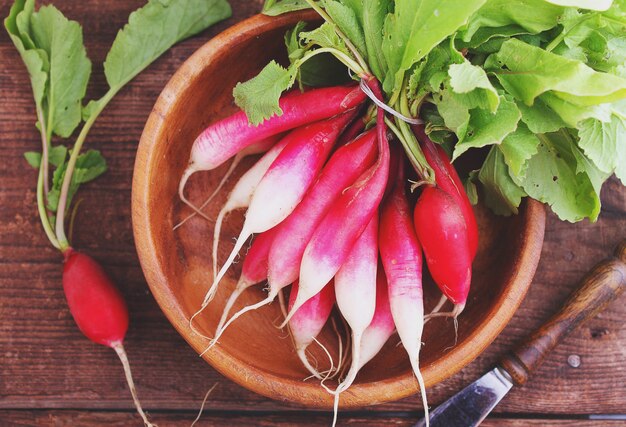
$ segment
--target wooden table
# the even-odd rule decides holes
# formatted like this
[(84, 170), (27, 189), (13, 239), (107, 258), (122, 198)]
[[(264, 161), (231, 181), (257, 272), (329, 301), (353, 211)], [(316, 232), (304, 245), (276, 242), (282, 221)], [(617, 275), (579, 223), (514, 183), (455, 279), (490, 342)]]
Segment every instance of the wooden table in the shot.
[[(61, 257), (48, 243), (41, 229), (35, 207), (36, 172), (27, 166), (22, 152), (40, 149), (31, 91), (25, 70), (5, 31), (0, 31), (0, 328), (0, 425), (82, 426), (87, 425), (139, 425), (115, 352), (87, 341), (76, 328), (66, 306), (61, 286)], [(85, 187), (75, 229), (75, 245), (100, 260), (120, 286), (130, 306), (131, 326), (126, 342), (141, 400), (160, 426), (188, 425), (195, 417), (205, 392), (216, 382), (220, 383), (207, 403), (200, 425), (330, 425), (330, 414), (276, 402), (247, 391), (222, 377), (196, 355), (166, 320), (148, 290), (135, 253), (130, 220), (130, 188), (136, 147), (145, 121), (159, 93), (172, 74), (193, 51), (218, 32), (258, 11), (261, 1), (233, 0), (234, 17), (210, 30), (173, 48), (123, 90), (107, 108), (90, 133), (88, 145), (103, 152), (111, 168), (101, 179)], [(626, 296), (576, 332), (555, 350), (526, 387), (512, 390), (483, 425), (539, 426), (625, 425), (626, 404)], [(602, 215), (598, 223), (567, 224), (549, 214), (542, 257), (532, 288), (522, 306), (502, 334), (481, 357), (451, 379), (431, 389), (429, 395), (432, 405), (442, 401), (484, 372), (519, 339), (543, 322), (561, 303), (589, 267), (608, 255), (626, 232), (626, 191), (614, 177), (604, 186)], [(58, 0), (54, 3), (69, 17), (83, 23), (88, 53), (94, 64), (94, 78), (88, 94), (95, 98), (104, 94), (105, 86), (101, 63), (115, 35), (131, 11), (144, 3), (140, 0), (87, 2)], [(412, 424), (421, 414), (416, 397), (393, 403), (340, 414), (340, 423), (353, 425)], [(589, 415), (621, 415), (621, 421), (588, 421)], [(0, 6), (1, 17), (8, 15), (9, 0), (3, 0)], [(581, 365), (568, 363), (569, 356), (579, 356)]]

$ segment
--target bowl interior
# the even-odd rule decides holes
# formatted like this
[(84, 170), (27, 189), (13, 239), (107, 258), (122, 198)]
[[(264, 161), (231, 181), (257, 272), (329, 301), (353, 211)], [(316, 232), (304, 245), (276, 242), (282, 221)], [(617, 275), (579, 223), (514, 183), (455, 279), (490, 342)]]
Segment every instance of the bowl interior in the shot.
[[(214, 224), (196, 216), (174, 232), (172, 227), (192, 212), (178, 200), (177, 185), (186, 165), (193, 140), (207, 125), (233, 112), (232, 89), (236, 83), (252, 77), (271, 59), (284, 60), (283, 33), (299, 20), (312, 18), (311, 14), (292, 14), (270, 19), (261, 15), (237, 25), (206, 44), (185, 63), (163, 91), (149, 119), (139, 147), (133, 186), (133, 222), (137, 247), (146, 278), (160, 306), (184, 338), (200, 353), (209, 343), (189, 328), (188, 320), (198, 310), (212, 278), (211, 244)], [(459, 319), (458, 342), (454, 347), (455, 335), (453, 321), (438, 319), (426, 324), (421, 362), (426, 383), (431, 385), (453, 374), (478, 355), (504, 327), (525, 294), (537, 263), (543, 237), (543, 209), (535, 202), (523, 204), (520, 215), (507, 218), (495, 216), (479, 205), (476, 210), (480, 231), (480, 248), (474, 264), (472, 287), (466, 309)], [(235, 381), (255, 391), (272, 397), (320, 407), (332, 406), (332, 398), (314, 381), (302, 382), (308, 375), (296, 356), (288, 333), (275, 328), (281, 316), (279, 305), (275, 303), (239, 318), (222, 337), (218, 346), (203, 356), (214, 367)], [(342, 406), (361, 406), (400, 398), (418, 391), (407, 357), (397, 337), (393, 337), (377, 357), (363, 368), (352, 388), (342, 396)], [(225, 300), (234, 288), (240, 272), (240, 262), (229, 271), (212, 303), (195, 320), (194, 327), (204, 335), (213, 336)], [(214, 189), (227, 169), (227, 164), (213, 171), (196, 173), (185, 188), (188, 197), (198, 205)], [(243, 221), (243, 212), (229, 214), (223, 227), (219, 255), (220, 264), (227, 258)], [(256, 158), (244, 159), (231, 179), (206, 210), (208, 216), (214, 219), (227, 197), (229, 188)], [(337, 334), (329, 323), (319, 339), (336, 359), (338, 351)], [(243, 293), (235, 309), (264, 298), (263, 286), (259, 285)], [(438, 301), (440, 293), (427, 276), (424, 283), (427, 312)], [(317, 345), (310, 349), (310, 357), (322, 367), (328, 366), (327, 358)]]

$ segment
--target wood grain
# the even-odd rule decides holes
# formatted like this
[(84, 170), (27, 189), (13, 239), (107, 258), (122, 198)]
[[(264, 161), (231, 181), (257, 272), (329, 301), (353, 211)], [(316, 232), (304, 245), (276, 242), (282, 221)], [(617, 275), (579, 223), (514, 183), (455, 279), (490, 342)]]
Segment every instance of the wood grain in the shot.
[[(16, 425), (44, 425), (48, 416), (58, 425), (91, 425), (113, 422), (127, 426), (136, 421), (121, 369), (113, 351), (87, 342), (73, 324), (62, 295), (60, 257), (47, 243), (36, 216), (34, 191), (36, 175), (23, 161), (22, 152), (39, 148), (38, 134), (34, 128), (34, 109), (27, 75), (5, 32), (0, 30), (0, 252), (0, 408), (9, 409), (0, 413), (0, 418)], [(144, 124), (161, 89), (184, 60), (214, 34), (258, 10), (260, 1), (232, 0), (235, 17), (173, 48), (128, 86), (109, 105), (93, 128), (86, 144), (103, 152), (111, 168), (102, 178), (86, 186), (79, 197), (85, 199), (78, 214), (74, 243), (102, 262), (124, 292), (132, 313), (127, 345), (140, 396), (149, 409), (183, 410), (187, 413), (160, 414), (168, 425), (189, 425), (207, 388), (219, 381), (219, 392), (207, 404), (216, 425), (235, 418), (229, 411), (245, 413), (251, 408), (275, 413), (266, 419), (275, 424), (288, 425), (302, 408), (273, 401), (249, 392), (220, 376), (195, 354), (166, 320), (148, 290), (135, 253), (130, 221), (130, 187), (136, 147)], [(550, 355), (525, 387), (513, 389), (495, 411), (508, 417), (505, 423), (484, 425), (557, 425), (570, 426), (611, 424), (600, 422), (514, 419), (520, 414), (559, 414), (626, 413), (626, 300), (623, 296), (602, 313), (569, 336)], [(614, 177), (606, 183), (602, 195), (603, 211), (597, 223), (568, 224), (549, 214), (541, 262), (528, 295), (511, 322), (481, 358), (444, 383), (428, 391), (432, 404), (441, 402), (492, 366), (498, 358), (555, 312), (583, 276), (596, 263), (608, 256), (626, 231), (626, 192)], [(118, 28), (126, 21), (129, 12), (142, 4), (143, 0), (82, 2), (71, 0), (55, 0), (57, 7), (84, 24), (88, 53), (94, 64), (94, 81), (88, 92), (93, 98), (104, 93), (105, 87), (101, 64)], [(378, 411), (409, 411), (416, 415), (416, 397), (369, 409), (364, 422), (379, 426)], [(305, 416), (304, 421), (327, 426), (328, 416)], [(569, 355), (578, 355), (582, 362), (577, 369), (567, 364)], [(6, 17), (11, 2), (1, 1), (0, 14)]]
[[(573, 330), (595, 316), (614, 300), (619, 297), (626, 288), (626, 239), (621, 241), (615, 250), (613, 256), (596, 265), (582, 280), (580, 285), (566, 301), (559, 311), (522, 343), (517, 345), (512, 352), (505, 356), (500, 364), (511, 376), (516, 385), (522, 385), (527, 382), (532, 373), (558, 344)], [(575, 359), (571, 364), (578, 364)]]

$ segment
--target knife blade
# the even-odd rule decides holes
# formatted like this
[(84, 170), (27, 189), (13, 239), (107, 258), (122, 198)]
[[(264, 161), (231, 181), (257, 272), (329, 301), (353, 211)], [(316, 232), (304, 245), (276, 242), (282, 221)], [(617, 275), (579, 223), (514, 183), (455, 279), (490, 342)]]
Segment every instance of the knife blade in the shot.
[[(514, 385), (521, 386), (527, 381), (531, 372), (538, 367), (551, 350), (576, 327), (593, 317), (621, 294), (626, 288), (626, 238), (614, 250), (614, 256), (599, 263), (584, 277), (576, 291), (572, 293), (560, 310), (513, 351), (502, 359), (500, 363), (493, 369), (436, 408), (430, 415), (430, 427), (476, 427), (482, 422)], [(426, 420), (422, 419), (414, 427), (423, 427), (427, 425)]]
[[(430, 414), (430, 427), (473, 427), (479, 425), (514, 385), (511, 378), (501, 367), (496, 367), (440, 405)], [(425, 427), (426, 423), (423, 418), (415, 427)]]

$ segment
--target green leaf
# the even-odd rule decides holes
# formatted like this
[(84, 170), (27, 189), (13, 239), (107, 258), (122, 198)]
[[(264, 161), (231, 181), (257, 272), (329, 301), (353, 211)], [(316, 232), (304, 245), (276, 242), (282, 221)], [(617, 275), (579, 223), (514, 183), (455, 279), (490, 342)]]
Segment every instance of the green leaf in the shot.
[(586, 9), (602, 11), (609, 9), (613, 2), (613, 0), (544, 0), (550, 3), (557, 5), (571, 7), (576, 7)]
[(351, 56), (343, 41), (335, 31), (334, 26), (327, 21), (317, 28), (311, 31), (300, 33), (300, 39), (306, 44), (313, 43), (323, 48), (335, 48), (348, 55)]
[(567, 127), (567, 125), (559, 115), (553, 110), (540, 98), (537, 98), (532, 106), (528, 106), (522, 102), (518, 102), (516, 103), (522, 114), (522, 120), (533, 133), (546, 133), (555, 132), (562, 128)]
[(304, 0), (266, 0), (262, 9), (262, 13), (269, 16), (275, 16), (294, 11), (304, 10), (310, 8), (309, 4)]
[(367, 52), (363, 30), (354, 10), (347, 6), (335, 0), (324, 0), (324, 5), (326, 11), (341, 31), (354, 45), (362, 56), (366, 55)]
[(37, 170), (40, 166), (41, 162), (41, 153), (39, 152), (25, 152), (24, 156), (29, 165)]
[(257, 76), (244, 83), (238, 83), (233, 91), (235, 102), (246, 114), (250, 123), (254, 125), (257, 125), (275, 115), (279, 116), (283, 114), (279, 104), (279, 100), (282, 93), (293, 85), (297, 72), (297, 68), (296, 64), (292, 64), (288, 69), (284, 68), (274, 61), (271, 61)]
[(505, 162), (508, 165), (510, 173), (520, 177), (524, 176), (528, 160), (537, 153), (537, 147), (540, 142), (536, 135), (531, 131), (521, 122), (516, 131), (508, 135), (502, 142), (499, 147)]
[(381, 81), (383, 81), (388, 68), (382, 49), (384, 20), (391, 8), (392, 0), (368, 0), (362, 2), (363, 11), (362, 12), (362, 22), (368, 62), (372, 72)]
[(108, 54), (104, 63), (104, 71), (108, 84), (113, 90), (117, 90), (133, 78), (175, 43), (198, 33), (213, 24), (231, 16), (231, 8), (226, 0), (149, 0), (146, 5), (130, 14), (128, 23), (119, 31)]
[(540, 142), (537, 153), (528, 161), (525, 176), (521, 177), (512, 176), (515, 182), (523, 188), (530, 197), (548, 204), (560, 219), (573, 222), (588, 218), (595, 222), (600, 210), (600, 200), (591, 177), (585, 168), (586, 165), (580, 163), (579, 158), (575, 153), (578, 149), (569, 137), (562, 132), (538, 135)]
[(499, 109), (494, 113), (481, 109), (476, 109), (471, 111), (467, 131), (464, 138), (456, 145), (453, 158), (457, 158), (466, 151), (471, 148), (478, 148), (500, 143), (510, 134), (516, 130), (521, 117), (521, 113), (514, 102), (501, 96)]
[(476, 206), (478, 202), (478, 193), (475, 181), (477, 178), (477, 171), (472, 171), (467, 178), (463, 183), (465, 191), (471, 204)]
[(626, 109), (622, 106), (621, 111), (616, 111), (612, 114), (610, 122), (603, 122), (593, 119), (587, 119), (580, 123), (579, 134), (580, 139), (578, 144), (588, 158), (602, 171), (610, 174), (615, 173), (625, 186), (626, 184)]
[(384, 84), (384, 88), (388, 93), (401, 87), (406, 73), (415, 64), (428, 55), (432, 49), (466, 23), (470, 16), (484, 4), (486, 0), (468, 0), (461, 2), (450, 0), (423, 0), (418, 3), (414, 0), (396, 0), (394, 13), (387, 16), (384, 26), (384, 36), (382, 48), (389, 67), (389, 72)]
[(560, 98), (552, 93), (549, 92), (542, 95), (537, 99), (547, 104), (545, 105), (558, 114), (565, 123), (570, 127), (574, 128), (578, 127), (579, 123), (585, 119), (592, 118), (600, 120), (604, 122), (610, 121), (611, 111), (609, 104), (602, 104), (594, 106), (578, 106)]
[(471, 103), (477, 105), (481, 105), (481, 108), (488, 108), (491, 112), (495, 112), (498, 108), (499, 104), (499, 97), (497, 92), (489, 80), (484, 70), (480, 67), (473, 65), (468, 60), (460, 64), (451, 64), (449, 70), (451, 89), (458, 94), (464, 94), (475, 98)]
[(534, 101), (539, 95), (551, 91), (560, 98), (579, 106), (588, 106), (612, 102), (626, 97), (626, 80), (611, 74), (597, 72), (580, 61), (571, 60), (515, 39), (511, 39), (503, 44), (501, 49), (496, 58), (502, 68), (494, 71), (500, 82), (508, 92), (528, 105), (532, 105)]
[(468, 43), (483, 28), (502, 28), (502, 35), (509, 36), (512, 25), (516, 32), (520, 30), (533, 34), (541, 33), (557, 26), (565, 8), (548, 3), (544, 0), (489, 0), (470, 19), (465, 30), (461, 32), (461, 38)]
[(83, 42), (82, 30), (79, 24), (64, 17), (62, 13), (52, 5), (41, 7), (38, 12), (32, 13), (30, 26), (34, 43), (39, 49), (44, 50), (49, 61), (49, 77), (46, 96), (47, 104), (47, 131), (52, 132), (62, 137), (69, 137), (82, 119), (81, 113), (82, 103), (85, 94), (91, 71), (91, 62), (87, 57)]
[(506, 216), (518, 213), (518, 208), (522, 199), (527, 194), (514, 182), (509, 173), (509, 169), (499, 148), (494, 146), (491, 149), (478, 175), (478, 178), (483, 187), (486, 205), (497, 214)]
[[(35, 49), (29, 34), (30, 18), (32, 14), (34, 5), (34, 0), (16, 0), (11, 9), (8, 17), (4, 20), (4, 24), (29, 73), (33, 94), (38, 111), (43, 111), (42, 105), (45, 94), (47, 79), (47, 65), (48, 61), (44, 51)], [(23, 23), (18, 29), (18, 20)]]
[[(89, 150), (78, 156), (72, 176), (68, 193), (67, 206), (71, 206), (71, 201), (78, 190), (80, 185), (91, 181), (103, 174), (107, 169), (106, 161), (98, 150)], [(67, 167), (67, 163), (64, 158), (62, 163), (54, 170), (52, 185), (48, 197), (48, 208), (53, 212), (57, 213), (58, 203), (62, 185)]]

